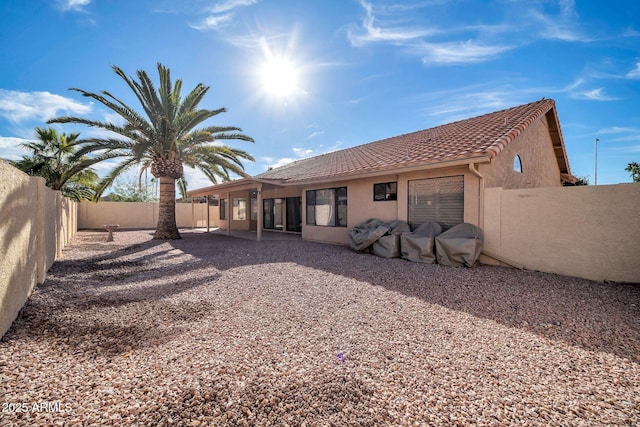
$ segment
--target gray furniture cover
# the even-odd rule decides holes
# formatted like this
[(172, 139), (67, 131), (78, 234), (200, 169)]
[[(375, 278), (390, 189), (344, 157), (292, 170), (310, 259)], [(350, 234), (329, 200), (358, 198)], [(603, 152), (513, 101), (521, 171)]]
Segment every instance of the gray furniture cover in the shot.
[(467, 223), (462, 223), (453, 227), (436, 237), (436, 245), (437, 263), (449, 266), (463, 266), (472, 267), (477, 260), (481, 252), (483, 244), (483, 233), (481, 229), (474, 225)]
[(349, 247), (356, 251), (364, 251), (382, 236), (388, 232), (389, 228), (387, 224), (375, 219), (371, 219), (349, 231)]
[(390, 223), (388, 232), (373, 243), (372, 248), (373, 254), (385, 258), (396, 258), (401, 256), (401, 233), (411, 232), (410, 227), (405, 221), (397, 220)]
[(431, 221), (419, 225), (412, 233), (403, 233), (401, 236), (401, 254), (402, 258), (411, 261), (431, 264), (436, 262), (435, 243), (435, 237), (441, 233), (441, 226), (436, 222)]

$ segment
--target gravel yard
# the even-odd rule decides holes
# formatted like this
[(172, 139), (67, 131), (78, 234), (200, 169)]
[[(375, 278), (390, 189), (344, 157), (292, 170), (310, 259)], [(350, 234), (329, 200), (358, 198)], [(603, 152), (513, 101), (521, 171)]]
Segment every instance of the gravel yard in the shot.
[(402, 425), (640, 425), (640, 286), (598, 283), (580, 279), (497, 267), (453, 268), (383, 259), (335, 246), (293, 240), (253, 242), (220, 235), (184, 232), (182, 241), (153, 242), (149, 231), (118, 231), (113, 242), (105, 242), (106, 233), (81, 231), (50, 271), (45, 283), (35, 290), (18, 319), (0, 343), (0, 425), (167, 425), (190, 426), (226, 425), (357, 426)]

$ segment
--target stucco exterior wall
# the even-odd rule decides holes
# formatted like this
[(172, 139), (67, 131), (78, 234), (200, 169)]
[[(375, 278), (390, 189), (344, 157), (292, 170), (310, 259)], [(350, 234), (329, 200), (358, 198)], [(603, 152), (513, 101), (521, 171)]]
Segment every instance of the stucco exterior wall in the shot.
[[(403, 174), (336, 182), (307, 187), (303, 188), (303, 228), (302, 235), (303, 239), (308, 240), (347, 245), (348, 241), (348, 231), (372, 218), (388, 221), (399, 219), (404, 221), (408, 220), (408, 188), (410, 180), (460, 175), (464, 176), (464, 221), (474, 224), (479, 226), (481, 220), (480, 211), (480, 180), (467, 166), (420, 171)], [(312, 226), (307, 225), (305, 213), (306, 201), (306, 190), (341, 187), (347, 186), (347, 203), (348, 217), (347, 227), (334, 227)], [(385, 182), (397, 182), (397, 201), (373, 202), (373, 184)]]
[(41, 230), (41, 236), (43, 248), (43, 272), (47, 271), (55, 261), (56, 258), (61, 255), (62, 244), (56, 236), (62, 227), (62, 222), (57, 213), (61, 207), (60, 194), (45, 187), (43, 182), (41, 187), (38, 188), (38, 193), (42, 195), (43, 203), (39, 208), (42, 209), (42, 222), (43, 226)]
[(104, 225), (109, 224), (117, 224), (124, 228), (155, 228), (158, 218), (158, 204), (149, 202), (82, 202), (79, 206), (79, 211), (78, 220), (80, 229), (104, 229)]
[(301, 197), (302, 187), (297, 186), (292, 187), (268, 188), (263, 189), (262, 194), (262, 199), (276, 198), (297, 197)]
[[(158, 219), (158, 204), (153, 202), (83, 202), (78, 205), (78, 229), (104, 229), (105, 224), (117, 224), (122, 228), (133, 228), (152, 229), (156, 228)], [(176, 203), (176, 222), (179, 227), (193, 227), (206, 227), (206, 210), (207, 204), (194, 203), (193, 208), (191, 203)], [(219, 211), (217, 206), (210, 206), (210, 227), (219, 227)]]
[[(543, 116), (529, 127), (516, 139), (505, 147), (501, 153), (488, 164), (479, 165), (479, 171), (485, 178), (485, 187), (501, 187), (505, 189), (517, 189), (551, 187), (561, 187), (560, 172), (553, 148), (553, 144), (549, 133), (547, 119)], [(520, 155), (522, 166), (522, 174), (514, 171), (514, 159), (516, 155)]]
[(637, 258), (640, 253), (640, 218), (638, 211), (640, 196), (640, 184), (621, 184), (602, 186), (588, 186), (511, 190), (496, 188), (486, 189), (485, 214), (485, 251), (502, 256), (521, 264), (528, 269), (586, 278), (599, 281), (640, 282), (640, 263)]
[(4, 335), (33, 289), (36, 283), (38, 269), (37, 258), (38, 218), (33, 216), (38, 213), (38, 181), (0, 161), (0, 257), (1, 261), (0, 266), (0, 335)]
[(0, 161), (0, 261), (0, 337), (5, 334), (37, 283), (43, 283), (48, 269), (75, 232), (74, 202), (69, 201), (62, 203), (63, 198), (60, 193), (46, 188), (44, 179), (27, 175), (3, 161)]

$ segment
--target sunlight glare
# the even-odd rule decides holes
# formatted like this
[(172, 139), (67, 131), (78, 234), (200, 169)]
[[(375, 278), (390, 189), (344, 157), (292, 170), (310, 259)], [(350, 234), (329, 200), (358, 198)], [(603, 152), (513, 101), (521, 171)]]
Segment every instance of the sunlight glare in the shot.
[(297, 68), (292, 62), (282, 59), (271, 58), (263, 67), (261, 71), (262, 83), (264, 91), (273, 96), (278, 97), (289, 97), (295, 95), (298, 90), (298, 72)]

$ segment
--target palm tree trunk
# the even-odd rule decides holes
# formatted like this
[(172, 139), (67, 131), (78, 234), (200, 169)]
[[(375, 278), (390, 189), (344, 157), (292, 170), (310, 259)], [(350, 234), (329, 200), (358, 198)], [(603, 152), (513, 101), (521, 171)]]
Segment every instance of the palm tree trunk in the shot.
[(175, 179), (170, 177), (160, 177), (159, 212), (159, 216), (156, 231), (153, 238), (161, 240), (172, 239), (181, 239), (176, 223), (175, 210)]

